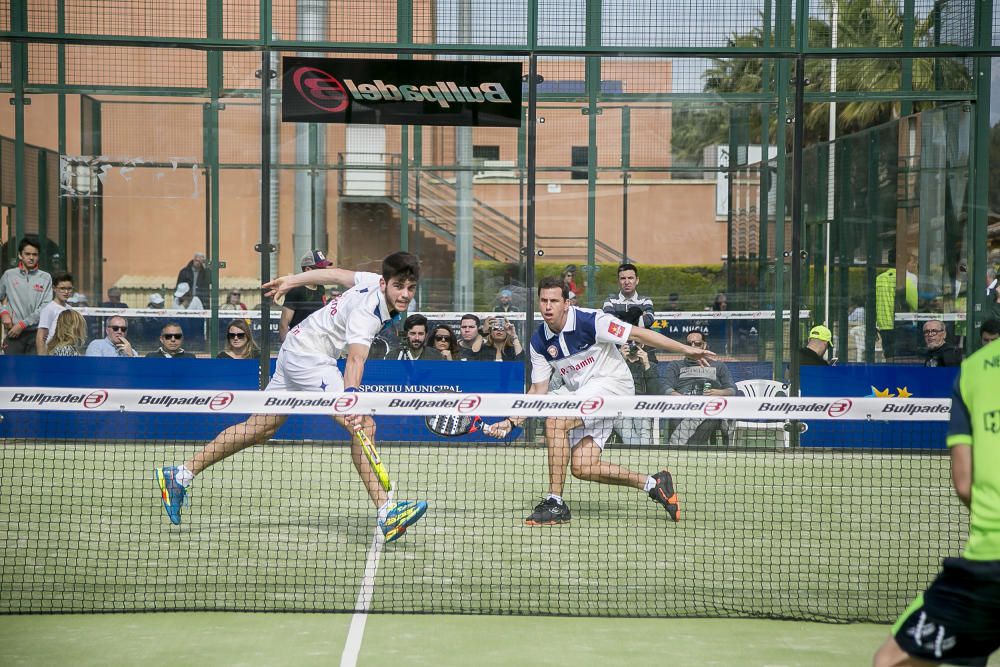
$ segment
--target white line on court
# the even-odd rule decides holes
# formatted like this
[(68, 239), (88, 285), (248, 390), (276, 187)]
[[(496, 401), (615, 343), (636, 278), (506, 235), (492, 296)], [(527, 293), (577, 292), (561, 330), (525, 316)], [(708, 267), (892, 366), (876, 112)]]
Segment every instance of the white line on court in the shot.
[(364, 573), (355, 606), (356, 611), (352, 617), (350, 628), (345, 644), (340, 663), (340, 667), (356, 667), (363, 639), (366, 622), (373, 595), (377, 570), (383, 545), (383, 541), (380, 528), (376, 525), (372, 541), (368, 553)]

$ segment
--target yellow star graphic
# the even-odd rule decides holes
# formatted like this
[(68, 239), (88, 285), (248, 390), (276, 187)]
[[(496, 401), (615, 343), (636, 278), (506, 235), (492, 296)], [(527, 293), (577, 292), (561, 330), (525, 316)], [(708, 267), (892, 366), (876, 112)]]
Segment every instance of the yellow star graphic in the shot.
[(894, 397), (895, 395), (890, 392), (888, 386), (884, 390), (880, 390), (872, 386), (873, 394), (874, 392), (875, 397), (880, 397), (885, 398)]
[(906, 387), (901, 388), (897, 387), (898, 397), (901, 398), (905, 398), (912, 397), (912, 393), (908, 391), (908, 388)]

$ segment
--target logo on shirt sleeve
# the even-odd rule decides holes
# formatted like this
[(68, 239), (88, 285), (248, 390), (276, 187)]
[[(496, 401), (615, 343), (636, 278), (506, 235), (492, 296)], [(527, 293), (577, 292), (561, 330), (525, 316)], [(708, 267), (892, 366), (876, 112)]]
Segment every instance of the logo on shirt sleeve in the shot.
[(608, 327), (608, 331), (612, 336), (617, 337), (622, 337), (625, 331), (624, 326), (615, 322), (611, 322)]

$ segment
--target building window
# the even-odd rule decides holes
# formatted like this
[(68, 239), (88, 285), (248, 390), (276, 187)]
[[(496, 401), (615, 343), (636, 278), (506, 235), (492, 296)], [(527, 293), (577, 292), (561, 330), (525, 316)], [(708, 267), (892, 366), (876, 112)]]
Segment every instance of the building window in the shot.
[(500, 147), (497, 145), (473, 145), (473, 160), (483, 161), (486, 160), (496, 161), (500, 159)]
[(572, 164), (571, 177), (574, 180), (586, 180), (588, 177), (588, 166), (589, 150), (587, 146), (573, 146), (571, 149), (571, 166)]

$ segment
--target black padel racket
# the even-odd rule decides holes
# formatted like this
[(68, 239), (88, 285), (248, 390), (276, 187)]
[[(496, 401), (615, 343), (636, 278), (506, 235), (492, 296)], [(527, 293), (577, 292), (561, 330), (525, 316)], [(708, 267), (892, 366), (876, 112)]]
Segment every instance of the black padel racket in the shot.
[(485, 423), (479, 416), (455, 415), (437, 415), (425, 417), (426, 426), (432, 432), (445, 437), (456, 437), (480, 431), (488, 433), (490, 424)]

